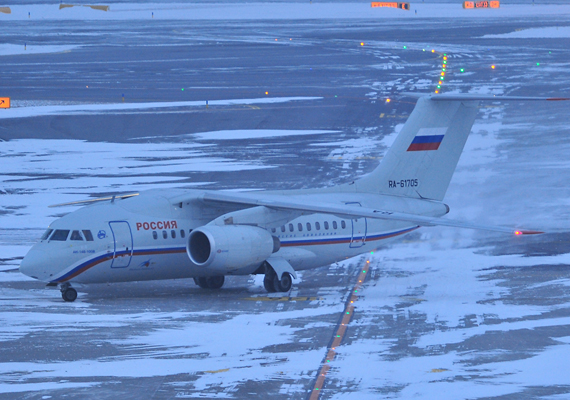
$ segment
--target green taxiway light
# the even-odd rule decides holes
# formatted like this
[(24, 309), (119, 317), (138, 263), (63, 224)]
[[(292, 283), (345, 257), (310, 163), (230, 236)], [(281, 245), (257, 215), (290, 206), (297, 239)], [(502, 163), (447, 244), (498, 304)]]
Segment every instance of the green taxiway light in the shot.
[(461, 67), (460, 72), (464, 72), (464, 69), (462, 68)]
[(403, 46), (404, 49), (407, 49), (407, 46)]
[(537, 62), (536, 65), (539, 66), (541, 64)]

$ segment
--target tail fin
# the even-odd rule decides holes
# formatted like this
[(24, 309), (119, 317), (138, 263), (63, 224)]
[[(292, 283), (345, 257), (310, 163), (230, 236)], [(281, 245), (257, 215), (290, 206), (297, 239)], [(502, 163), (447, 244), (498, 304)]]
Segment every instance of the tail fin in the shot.
[(446, 192), (478, 111), (476, 99), (445, 99), (432, 97), (420, 97), (413, 111), (395, 141), (378, 167), (370, 174), (354, 183), (357, 192), (363, 192), (396, 195), (417, 198), (424, 198), (441, 201)]

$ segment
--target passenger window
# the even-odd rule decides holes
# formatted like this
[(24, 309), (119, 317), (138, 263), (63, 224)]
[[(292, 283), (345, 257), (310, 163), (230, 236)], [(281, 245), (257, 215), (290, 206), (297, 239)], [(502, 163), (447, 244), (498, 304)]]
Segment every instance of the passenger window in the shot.
[(298, 223), (298, 229), (300, 232), (303, 231), (303, 228), (301, 223)]
[(285, 232), (286, 230), (285, 226), (283, 226), (285, 225), (281, 226), (281, 232)]
[(318, 222), (316, 222), (315, 225), (316, 230), (320, 230), (320, 223)]
[(328, 230), (329, 228), (329, 224), (327, 220), (326, 222), (325, 220), (324, 225), (325, 230)]
[(49, 230), (45, 230), (47, 231), (42, 235), (41, 240), (46, 240), (50, 235), (53, 231), (53, 229), (47, 229)]
[(180, 234), (181, 238), (185, 238), (185, 232), (184, 230), (180, 230)]
[(333, 221), (333, 229), (335, 229), (335, 231), (338, 227), (338, 226), (336, 221)]
[(79, 231), (75, 230), (71, 232), (71, 235), (70, 240), (79, 241), (83, 241), (83, 239)]
[(164, 239), (167, 239), (168, 238), (168, 234), (167, 231), (162, 231), (162, 235)]
[(61, 241), (66, 241), (69, 234), (70, 230), (55, 230), (55, 231), (51, 237), (50, 236), (50, 240)]
[(93, 237), (91, 231), (89, 230), (82, 230), (83, 234), (85, 237), (86, 241), (93, 241)]
[(274, 233), (276, 233), (276, 228), (271, 228), (271, 232)]
[(307, 229), (309, 231), (311, 231), (311, 224), (310, 223), (306, 223)]
[(174, 240), (176, 237), (176, 232), (175, 230), (171, 230), (171, 236)]
[(289, 231), (292, 232), (294, 231), (294, 227), (293, 224), (290, 223), (289, 226)]
[(341, 224), (342, 229), (345, 229), (346, 228), (346, 224), (344, 220), (343, 221), (342, 219)]
[(158, 235), (156, 231), (153, 231), (152, 234), (153, 234), (153, 238), (156, 240), (158, 237)]

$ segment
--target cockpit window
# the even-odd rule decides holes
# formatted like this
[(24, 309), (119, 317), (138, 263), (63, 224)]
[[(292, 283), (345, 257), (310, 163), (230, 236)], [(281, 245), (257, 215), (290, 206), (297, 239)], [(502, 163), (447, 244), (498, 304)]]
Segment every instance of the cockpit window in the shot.
[(42, 234), (41, 240), (46, 240), (50, 235), (53, 231), (53, 229), (47, 229), (43, 235)]
[(87, 241), (93, 241), (93, 237), (91, 231), (89, 230), (82, 230), (84, 236)]
[(50, 240), (57, 241), (66, 241), (69, 234), (70, 230), (55, 230), (55, 231), (50, 238)]
[(83, 241), (83, 237), (81, 235), (79, 231), (75, 230), (71, 232), (71, 235), (70, 240), (77, 241)]

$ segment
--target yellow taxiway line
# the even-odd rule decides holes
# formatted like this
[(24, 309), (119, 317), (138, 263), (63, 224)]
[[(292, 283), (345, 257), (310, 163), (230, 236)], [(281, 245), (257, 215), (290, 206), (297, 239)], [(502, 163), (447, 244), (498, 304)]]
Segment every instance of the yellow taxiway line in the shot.
[(367, 261), (358, 276), (357, 282), (353, 288), (344, 308), (343, 316), (334, 336), (332, 343), (328, 348), (326, 357), (322, 365), (310, 396), (308, 400), (318, 400), (320, 394), (325, 382), (326, 376), (330, 368), (330, 363), (334, 360), (336, 353), (336, 347), (340, 345), (346, 332), (348, 325), (352, 318), (354, 311), (354, 303), (358, 298), (358, 294), (368, 272), (369, 262)]

